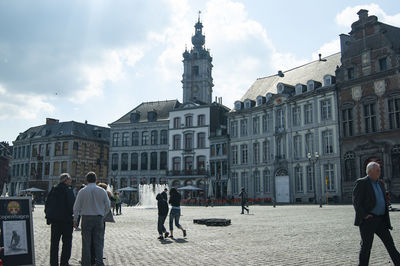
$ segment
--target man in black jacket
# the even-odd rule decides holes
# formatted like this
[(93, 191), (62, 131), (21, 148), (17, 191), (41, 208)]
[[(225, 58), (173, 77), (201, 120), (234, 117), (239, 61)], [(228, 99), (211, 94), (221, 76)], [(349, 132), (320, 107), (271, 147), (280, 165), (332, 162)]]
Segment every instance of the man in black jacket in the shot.
[(72, 180), (70, 175), (67, 173), (60, 174), (59, 184), (52, 188), (47, 198), (45, 205), (45, 211), (47, 222), (47, 224), (51, 224), (51, 236), (50, 259), (50, 265), (53, 266), (58, 265), (58, 257), (59, 243), (61, 236), (63, 242), (60, 265), (62, 266), (69, 265), (69, 260), (71, 256), (73, 225), (73, 206), (75, 201), (75, 197), (72, 189), (70, 185)]
[(167, 238), (169, 234), (166, 230), (164, 223), (168, 214), (169, 209), (168, 204), (166, 200), (163, 195), (159, 193), (156, 197), (158, 210), (158, 229), (159, 235), (158, 239), (161, 240), (165, 239), (164, 238), (163, 233), (165, 233), (165, 238)]
[(395, 246), (391, 235), (388, 229), (392, 229), (389, 216), (388, 207), (384, 185), (379, 179), (381, 170), (379, 164), (375, 162), (370, 162), (366, 168), (367, 176), (362, 178), (357, 179), (353, 192), (353, 205), (355, 209), (355, 220), (354, 224), (359, 227), (361, 237), (359, 259), (359, 265), (368, 265), (370, 256), (370, 251), (375, 233), (381, 239), (387, 250), (395, 266), (396, 265), (400, 265), (400, 255)]

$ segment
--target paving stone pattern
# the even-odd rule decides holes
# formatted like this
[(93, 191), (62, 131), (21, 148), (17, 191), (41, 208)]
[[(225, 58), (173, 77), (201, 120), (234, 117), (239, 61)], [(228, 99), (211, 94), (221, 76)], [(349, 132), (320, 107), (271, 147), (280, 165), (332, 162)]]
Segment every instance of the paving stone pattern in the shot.
[[(181, 225), (187, 230), (187, 237), (183, 238), (181, 230), (174, 229), (174, 239), (168, 239), (164, 241), (157, 240), (157, 209), (139, 209), (131, 207), (122, 208), (123, 215), (115, 217), (116, 223), (107, 223), (105, 236), (104, 261), (106, 265), (357, 265), (359, 245), (360, 240), (358, 227), (353, 226), (354, 212), (352, 205), (334, 205), (321, 208), (317, 205), (289, 205), (275, 207), (269, 206), (250, 206), (250, 214), (240, 215), (240, 206), (216, 207), (182, 207)], [(50, 233), (50, 227), (45, 223), (43, 206), (37, 206), (34, 212), (34, 232), (36, 260), (36, 265), (49, 265)], [(392, 265), (390, 258), (379, 238), (375, 237), (371, 254), (370, 265)], [(231, 219), (232, 225), (224, 227), (210, 227), (193, 223), (193, 219), (200, 218), (222, 218)], [(74, 231), (71, 265), (79, 265), (81, 254), (81, 235), (79, 231)], [(400, 212), (391, 212), (391, 218), (394, 229), (392, 233), (396, 246), (400, 249)], [(168, 217), (165, 225), (168, 229)]]

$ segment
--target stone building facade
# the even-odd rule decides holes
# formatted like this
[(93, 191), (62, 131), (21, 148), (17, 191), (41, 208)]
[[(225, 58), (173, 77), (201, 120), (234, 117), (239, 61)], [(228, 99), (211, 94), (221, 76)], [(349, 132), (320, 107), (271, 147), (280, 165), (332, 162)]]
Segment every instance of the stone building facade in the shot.
[(111, 129), (110, 140), (110, 154), (109, 183), (116, 188), (120, 188), (129, 186), (137, 188), (139, 184), (150, 184), (167, 183), (166, 179), (168, 158), (168, 147), (169, 143), (168, 138), (169, 116), (169, 112), (179, 105), (178, 100), (170, 100), (168, 101), (146, 102), (141, 104), (119, 119), (109, 125)]
[(264, 78), (257, 79), (240, 101), (235, 101), (234, 110), (228, 114), (228, 127), (230, 139), (230, 171), (233, 196), (239, 194), (241, 186), (245, 188), (250, 198), (267, 201), (274, 200), (279, 203), (309, 202), (326, 201), (326, 198), (337, 199), (341, 198), (340, 166), (338, 135), (337, 99), (335, 87), (335, 71), (340, 62), (340, 52), (302, 66)]
[(59, 175), (64, 172), (68, 172), (71, 176), (73, 180), (73, 185), (79, 186), (85, 182), (85, 176), (88, 171), (94, 171), (102, 182), (106, 181), (108, 170), (109, 130), (110, 129), (86, 123), (79, 123), (74, 121), (66, 122), (59, 122), (59, 120), (47, 118), (46, 124), (30, 128), (19, 135), (13, 143), (14, 147), (14, 152), (11, 164), (11, 182), (10, 187), (11, 195), (16, 195), (22, 190), (30, 187), (34, 187), (49, 191), (52, 186), (58, 182)]
[(400, 71), (400, 29), (383, 23), (379, 22), (376, 16), (368, 16), (368, 10), (360, 10), (358, 13), (359, 17), (358, 21), (354, 22), (351, 27), (351, 32), (340, 36), (342, 59), (342, 64), (337, 71), (338, 100), (340, 119), (340, 137), (342, 168), (341, 174), (343, 181), (343, 195), (344, 201), (350, 202), (355, 179), (366, 175), (365, 169), (368, 162), (375, 161), (381, 165), (382, 169), (381, 177), (385, 182), (388, 190), (392, 195), (392, 200), (399, 201), (400, 197)]
[(3, 186), (9, 182), (10, 176), (10, 161), (12, 157), (12, 146), (11, 146), (6, 142), (0, 142), (0, 187), (3, 188)]

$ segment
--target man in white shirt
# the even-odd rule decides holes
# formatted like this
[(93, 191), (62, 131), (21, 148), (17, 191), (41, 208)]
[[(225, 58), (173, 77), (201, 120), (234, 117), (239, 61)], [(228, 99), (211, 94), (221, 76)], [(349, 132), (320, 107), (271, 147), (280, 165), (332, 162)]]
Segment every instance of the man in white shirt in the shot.
[(91, 264), (90, 260), (91, 256), (90, 252), (91, 240), (92, 238), (95, 252), (96, 265), (104, 265), (103, 260), (104, 236), (104, 224), (103, 217), (110, 211), (110, 202), (106, 192), (103, 188), (96, 186), (96, 174), (93, 172), (89, 172), (86, 176), (87, 186), (79, 191), (76, 198), (73, 210), (74, 214), (74, 227), (77, 228), (78, 224), (77, 222), (78, 216), (81, 216), (82, 254), (82, 266), (90, 266)]

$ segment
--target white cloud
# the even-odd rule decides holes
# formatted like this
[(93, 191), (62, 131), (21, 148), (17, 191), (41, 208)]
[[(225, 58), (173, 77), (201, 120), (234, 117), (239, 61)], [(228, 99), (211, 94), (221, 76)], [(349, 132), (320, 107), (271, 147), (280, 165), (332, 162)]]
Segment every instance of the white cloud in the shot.
[(368, 5), (359, 5), (352, 7), (348, 7), (346, 8), (338, 14), (337, 13), (335, 21), (338, 25), (350, 28), (351, 24), (358, 20), (357, 12), (361, 9), (365, 9), (369, 11), (368, 15), (373, 15), (377, 16), (379, 21), (396, 26), (400, 26), (400, 14), (389, 15), (383, 10), (382, 10), (378, 4), (373, 3)]
[(319, 54), (321, 54), (323, 58), (324, 57), (340, 52), (340, 41), (338, 37), (337, 39), (327, 43), (324, 43), (317, 51), (312, 54), (312, 59), (314, 60), (318, 60), (319, 58)]
[(54, 111), (55, 107), (47, 101), (47, 97), (39, 95), (29, 94), (24, 94), (14, 93), (7, 91), (4, 87), (0, 85), (0, 93), (2, 96), (0, 100), (0, 120), (12, 118), (21, 119), (33, 119), (37, 118), (40, 113), (45, 112), (50, 113)]

